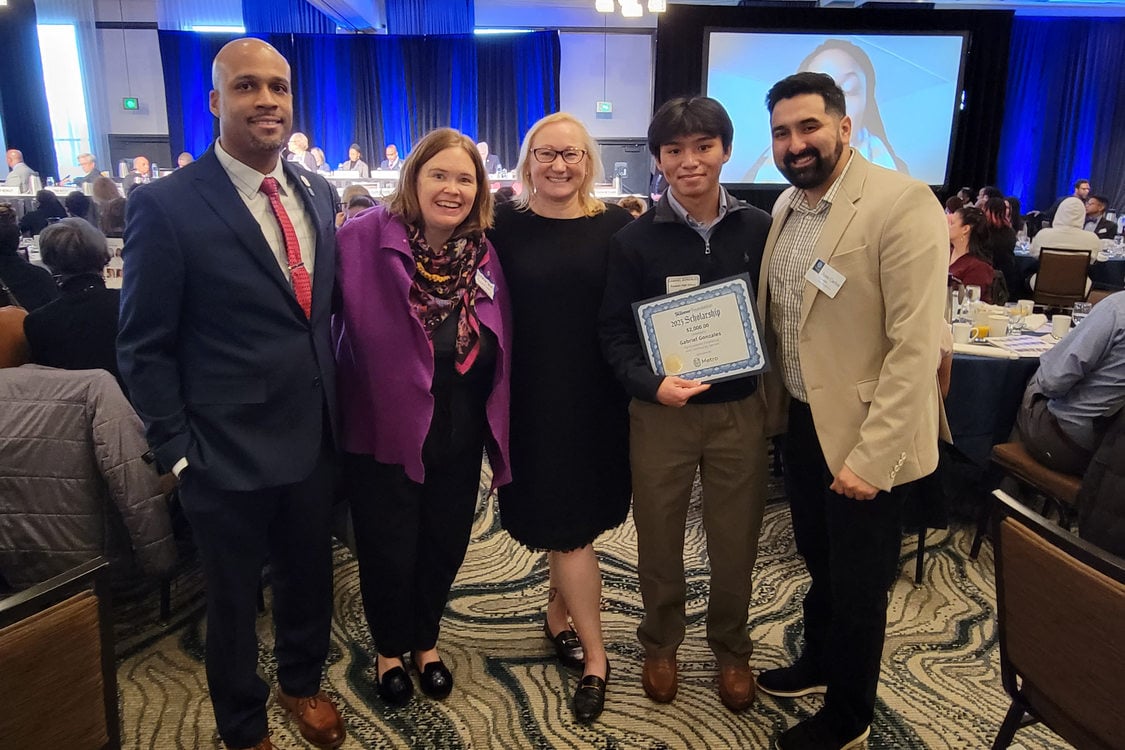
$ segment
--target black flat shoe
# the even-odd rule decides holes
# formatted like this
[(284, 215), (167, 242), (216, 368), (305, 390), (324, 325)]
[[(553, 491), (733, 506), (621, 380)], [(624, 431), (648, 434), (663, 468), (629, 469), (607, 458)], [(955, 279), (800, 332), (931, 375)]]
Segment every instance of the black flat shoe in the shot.
[(597, 719), (604, 709), (606, 690), (610, 672), (610, 666), (607, 660), (606, 669), (606, 674), (604, 679), (595, 675), (587, 675), (582, 678), (575, 693), (572, 704), (575, 717), (579, 722), (588, 724)]
[(544, 634), (554, 645), (558, 660), (567, 667), (580, 670), (584, 668), (584, 651), (576, 632), (570, 629), (564, 630), (555, 635), (551, 634), (549, 624), (544, 622)]
[(419, 684), (423, 693), (435, 700), (441, 700), (445, 698), (451, 693), (453, 686), (453, 675), (440, 659), (429, 663), (419, 670), (420, 674)]
[(391, 669), (384, 673), (382, 677), (378, 679), (377, 687), (379, 696), (388, 704), (399, 707), (404, 706), (410, 701), (413, 695), (413, 684), (404, 668), (399, 666)]

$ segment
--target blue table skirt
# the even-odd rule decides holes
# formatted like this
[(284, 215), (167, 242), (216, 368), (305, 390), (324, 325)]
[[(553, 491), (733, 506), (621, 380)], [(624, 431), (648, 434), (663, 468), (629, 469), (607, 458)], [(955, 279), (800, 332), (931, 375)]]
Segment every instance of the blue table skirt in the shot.
[(1016, 416), (1027, 383), (1038, 367), (1038, 358), (1002, 359), (956, 354), (953, 361), (950, 389), (945, 406), (954, 446), (965, 456), (981, 467), (987, 466), (992, 446), (1007, 441), (1015, 423)]

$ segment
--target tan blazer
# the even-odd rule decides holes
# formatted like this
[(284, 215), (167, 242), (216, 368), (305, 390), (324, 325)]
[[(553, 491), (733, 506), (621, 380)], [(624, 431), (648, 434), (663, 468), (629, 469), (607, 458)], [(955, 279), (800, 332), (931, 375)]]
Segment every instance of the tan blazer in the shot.
[[(835, 476), (845, 463), (854, 473), (883, 491), (931, 473), (937, 465), (939, 431), (948, 435), (936, 377), (948, 262), (948, 227), (940, 204), (926, 184), (874, 165), (853, 151), (852, 162), (831, 209), (816, 247), (815, 257), (824, 259), (847, 279), (833, 299), (806, 280), (799, 327), (799, 356), (814, 423), (829, 468)], [(759, 314), (765, 323), (775, 365), (762, 388), (773, 433), (782, 430), (788, 401), (780, 374), (780, 360), (769, 314), (769, 265), (795, 188), (790, 187), (774, 205), (774, 220), (765, 248), (758, 293)]]

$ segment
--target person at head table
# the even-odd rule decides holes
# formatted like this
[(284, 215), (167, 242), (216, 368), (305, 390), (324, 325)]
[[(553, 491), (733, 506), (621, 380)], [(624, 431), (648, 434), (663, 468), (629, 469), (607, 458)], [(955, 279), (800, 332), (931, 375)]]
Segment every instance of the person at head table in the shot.
[(193, 162), (194, 162), (194, 156), (189, 152), (184, 151), (177, 158), (177, 168), (181, 168)]
[(123, 186), (127, 196), (137, 186), (141, 184), (146, 184), (152, 180), (151, 167), (149, 159), (144, 156), (136, 156), (133, 161), (133, 169), (126, 176), (123, 180)]
[(83, 174), (73, 179), (72, 184), (80, 189), (86, 183), (92, 184), (101, 174), (96, 165), (96, 159), (94, 155), (90, 153), (83, 153), (78, 156), (78, 162)]
[(503, 168), (497, 155), (490, 153), (489, 143), (482, 141), (476, 144), (478, 150), (484, 163), (487, 174), (492, 175), (501, 172)]
[(340, 165), (340, 170), (345, 171), (353, 171), (357, 172), (360, 179), (368, 179), (370, 176), (370, 169), (367, 163), (363, 159), (363, 153), (358, 143), (352, 143), (349, 148), (348, 153), (348, 161), (344, 162)]
[(387, 146), (385, 150), (385, 159), (380, 162), (379, 170), (393, 170), (397, 171), (402, 168), (403, 162), (399, 156), (398, 150), (396, 145), (392, 143)]
[(317, 172), (317, 167), (315, 157), (309, 150), (310, 143), (308, 137), (302, 132), (297, 131), (292, 133), (288, 142), (288, 153), (286, 160), (297, 164), (311, 172)]
[(23, 153), (17, 149), (8, 149), (6, 153), (6, 161), (10, 171), (4, 183), (5, 186), (12, 186), (19, 187), (22, 194), (27, 194), (31, 193), (30, 184), (30, 177), (38, 177), (38, 173), (31, 169), (23, 160)]

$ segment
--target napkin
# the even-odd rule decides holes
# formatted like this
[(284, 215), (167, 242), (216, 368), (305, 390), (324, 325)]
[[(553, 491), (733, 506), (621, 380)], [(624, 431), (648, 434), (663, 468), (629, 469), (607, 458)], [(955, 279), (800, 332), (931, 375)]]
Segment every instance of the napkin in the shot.
[(1025, 317), (1024, 322), (1025, 328), (1030, 331), (1037, 331), (1047, 323), (1047, 315), (1037, 313)]
[(1003, 349), (985, 344), (966, 344), (954, 343), (953, 348), (954, 353), (1005, 359), (1018, 359), (1018, 355), (1013, 352), (1009, 352)]

